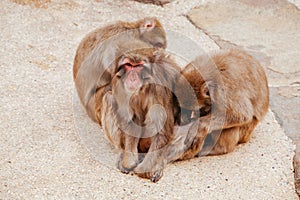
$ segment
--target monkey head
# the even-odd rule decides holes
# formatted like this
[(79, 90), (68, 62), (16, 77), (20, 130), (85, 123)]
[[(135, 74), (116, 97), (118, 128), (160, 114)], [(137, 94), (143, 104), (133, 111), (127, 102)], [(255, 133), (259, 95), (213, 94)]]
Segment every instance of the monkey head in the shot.
[(131, 59), (127, 57), (123, 57), (120, 61), (118, 68), (118, 71), (117, 76), (122, 80), (124, 87), (125, 91), (128, 93), (133, 93), (139, 90), (140, 88), (143, 84), (143, 80), (145, 80), (149, 74), (150, 70), (149, 66), (144, 60), (138, 61), (131, 60)]
[(154, 47), (164, 48), (165, 49), (167, 45), (166, 36), (165, 30), (164, 29), (159, 21), (155, 18), (145, 18), (139, 22), (140, 26), (139, 24), (140, 39), (145, 42), (152, 45)]
[(194, 67), (192, 62), (181, 71), (181, 75), (178, 79), (175, 89), (175, 94), (178, 100), (180, 108), (180, 116), (178, 120), (180, 125), (184, 125), (196, 119), (201, 116), (207, 115), (211, 111), (212, 99), (211, 94), (214, 86), (213, 81), (209, 80), (205, 80), (198, 69)]
[(144, 55), (147, 50), (150, 54), (153, 51), (150, 49), (140, 49), (132, 52), (125, 53), (125, 54), (121, 56), (118, 62), (116, 70), (116, 74), (114, 82), (117, 80), (119, 80), (124, 90), (128, 94), (132, 94), (139, 91), (140, 88), (147, 82), (151, 81), (152, 79), (152, 68), (148, 55)]

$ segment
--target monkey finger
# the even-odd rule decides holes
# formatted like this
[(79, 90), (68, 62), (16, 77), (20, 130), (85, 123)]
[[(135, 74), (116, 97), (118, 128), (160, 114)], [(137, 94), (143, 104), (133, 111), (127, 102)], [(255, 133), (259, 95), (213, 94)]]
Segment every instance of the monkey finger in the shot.
[(161, 179), (163, 175), (163, 170), (157, 170), (159, 171), (155, 171), (150, 179), (151, 181), (155, 183)]
[(117, 165), (117, 167), (122, 173), (127, 174), (132, 170), (130, 170), (128, 169), (123, 167), (120, 161), (119, 161)]
[(131, 171), (131, 170), (124, 167), (123, 168), (122, 161), (124, 156), (123, 152), (119, 154), (119, 157), (117, 163), (117, 167), (122, 173), (127, 174)]
[(189, 127), (188, 132), (186, 138), (184, 142), (185, 145), (190, 146), (192, 143), (197, 134), (198, 127), (199, 125), (198, 121), (196, 121), (191, 123), (193, 124)]

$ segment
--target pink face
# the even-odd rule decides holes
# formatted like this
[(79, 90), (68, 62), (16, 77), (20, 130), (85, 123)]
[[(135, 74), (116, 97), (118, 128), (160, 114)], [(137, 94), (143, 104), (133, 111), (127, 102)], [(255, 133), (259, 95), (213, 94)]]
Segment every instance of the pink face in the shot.
[(125, 78), (124, 82), (126, 90), (131, 93), (132, 93), (138, 90), (141, 86), (142, 85), (141, 74), (144, 67), (145, 62), (143, 61), (142, 61), (138, 63), (131, 62), (128, 58), (125, 58), (122, 63), (125, 63), (123, 64), (125, 71)]

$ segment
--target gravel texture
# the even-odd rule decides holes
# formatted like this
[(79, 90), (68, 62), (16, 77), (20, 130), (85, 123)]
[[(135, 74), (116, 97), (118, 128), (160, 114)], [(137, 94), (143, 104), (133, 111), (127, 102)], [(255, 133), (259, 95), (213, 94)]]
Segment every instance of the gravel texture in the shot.
[[(217, 45), (187, 20), (185, 14), (192, 8), (206, 2), (204, 1), (174, 1), (164, 6), (146, 5), (133, 1), (52, 0), (47, 9), (19, 5), (6, 0), (1, 0), (0, 5), (1, 43), (0, 59), (2, 83), (1, 87), (0, 128), (0, 199), (142, 199), (293, 199), (298, 199), (294, 187), (292, 163), (294, 147), (291, 140), (287, 138), (270, 111), (263, 122), (257, 127), (250, 142), (240, 146), (232, 153), (222, 156), (196, 158), (189, 161), (179, 162), (168, 165), (163, 178), (156, 184), (137, 177), (120, 173), (114, 166), (115, 156), (98, 126), (89, 120), (82, 110), (75, 92), (72, 77), (72, 64), (77, 46), (85, 34), (98, 27), (117, 20), (133, 21), (146, 16), (157, 16), (168, 31), (170, 51), (181, 57), (182, 65), (190, 60), (199, 52), (217, 49)], [(190, 41), (182, 44), (174, 40), (179, 37), (183, 41)], [(195, 46), (201, 46), (200, 50), (193, 50)]]

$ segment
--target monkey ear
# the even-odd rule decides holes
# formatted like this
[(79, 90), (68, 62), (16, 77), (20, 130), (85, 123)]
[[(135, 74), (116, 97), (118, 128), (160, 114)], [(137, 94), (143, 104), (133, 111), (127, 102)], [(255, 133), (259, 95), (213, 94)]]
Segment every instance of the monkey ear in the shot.
[(152, 30), (156, 25), (156, 24), (155, 20), (150, 18), (150, 19), (145, 20), (141, 25), (140, 28), (141, 33), (148, 32)]
[(125, 56), (122, 56), (119, 61), (118, 60), (117, 66), (115, 70), (115, 72), (116, 76), (120, 77), (124, 75), (125, 74), (125, 70), (122, 66), (127, 63), (131, 61)]

